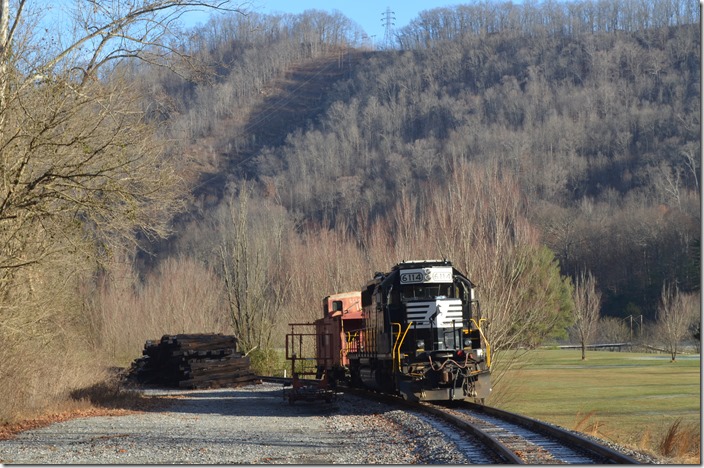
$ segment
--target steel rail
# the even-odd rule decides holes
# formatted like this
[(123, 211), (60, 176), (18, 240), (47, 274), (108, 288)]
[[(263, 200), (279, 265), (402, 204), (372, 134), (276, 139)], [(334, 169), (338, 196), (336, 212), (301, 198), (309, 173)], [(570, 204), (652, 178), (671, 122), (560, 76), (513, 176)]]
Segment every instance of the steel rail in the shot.
[(601, 457), (611, 462), (619, 464), (641, 464), (637, 460), (611, 448), (570, 431), (529, 417), (513, 413), (493, 407), (481, 405), (465, 401), (464, 405), (478, 411), (521, 426), (534, 431), (542, 433), (557, 440), (566, 442), (576, 447)]

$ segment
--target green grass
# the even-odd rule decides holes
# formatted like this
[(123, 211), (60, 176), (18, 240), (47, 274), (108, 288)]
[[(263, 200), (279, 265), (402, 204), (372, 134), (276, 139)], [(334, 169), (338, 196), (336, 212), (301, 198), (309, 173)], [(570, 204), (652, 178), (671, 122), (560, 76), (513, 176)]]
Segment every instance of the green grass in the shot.
[(582, 362), (580, 350), (537, 350), (530, 352), (521, 359), (521, 364), (517, 369), (508, 371), (495, 386), (496, 393), (488, 403), (502, 408), (627, 445), (636, 448), (658, 453), (657, 447), (676, 421), (699, 436), (701, 419), (701, 377), (699, 356), (680, 356), (676, 362), (670, 362), (669, 355), (599, 351), (588, 351), (586, 360)]

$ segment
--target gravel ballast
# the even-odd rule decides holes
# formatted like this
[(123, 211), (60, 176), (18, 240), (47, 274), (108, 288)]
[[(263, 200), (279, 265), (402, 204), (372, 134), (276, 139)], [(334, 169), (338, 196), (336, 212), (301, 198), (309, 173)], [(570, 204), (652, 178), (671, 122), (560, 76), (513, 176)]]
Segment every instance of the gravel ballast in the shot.
[(456, 445), (427, 421), (409, 413), (345, 394), (333, 403), (317, 402), (297, 402), (292, 405), (284, 400), (281, 384), (263, 383), (232, 389), (171, 391), (167, 390), (148, 390), (150, 394), (174, 399), (171, 405), (161, 410), (123, 416), (105, 416), (76, 419), (21, 433), (16, 438), (0, 441), (0, 463), (7, 464), (320, 464), (462, 464), (471, 462)]

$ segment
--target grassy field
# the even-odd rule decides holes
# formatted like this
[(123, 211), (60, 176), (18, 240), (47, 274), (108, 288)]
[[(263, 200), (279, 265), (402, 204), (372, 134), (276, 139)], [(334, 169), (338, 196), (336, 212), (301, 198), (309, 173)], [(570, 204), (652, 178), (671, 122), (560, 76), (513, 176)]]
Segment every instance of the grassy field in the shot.
[(656, 454), (674, 457), (685, 463), (698, 462), (700, 449), (701, 419), (701, 372), (699, 356), (681, 355), (673, 364), (668, 355), (658, 354), (598, 351), (588, 351), (586, 360), (582, 362), (580, 350), (535, 350), (524, 356), (515, 370), (508, 371), (495, 386), (496, 393), (489, 403), (507, 410), (516, 412)]

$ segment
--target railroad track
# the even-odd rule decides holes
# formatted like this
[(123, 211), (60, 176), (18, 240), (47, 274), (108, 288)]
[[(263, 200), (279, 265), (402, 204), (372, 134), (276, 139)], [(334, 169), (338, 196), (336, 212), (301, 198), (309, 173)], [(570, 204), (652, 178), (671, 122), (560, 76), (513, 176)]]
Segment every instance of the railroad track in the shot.
[(344, 391), (398, 405), (402, 405), (420, 413), (429, 414), (463, 431), (470, 439), (479, 441), (491, 450), (499, 460), (498, 463), (517, 464), (641, 464), (637, 460), (590, 439), (550, 424), (491, 407), (458, 401), (445, 404), (414, 403), (403, 400), (397, 397), (354, 389), (345, 389)]
[[(436, 427), (442, 430), (444, 425), (447, 435), (451, 434), (458, 444), (481, 464), (499, 463), (514, 464), (640, 464), (637, 460), (592, 440), (553, 425), (495, 408), (466, 402), (449, 402), (444, 404), (412, 403), (397, 397), (358, 389), (340, 388), (344, 392), (394, 405), (401, 405), (419, 414), (434, 418)], [(271, 379), (281, 383), (289, 379)], [(458, 436), (458, 430), (467, 437)]]
[(447, 421), (452, 421), (462, 427), (469, 427), (472, 434), (482, 433), (484, 438), (492, 438), (491, 446), (507, 463), (528, 464), (639, 464), (635, 459), (596, 442), (556, 426), (495, 408), (464, 402), (457, 402), (450, 405), (422, 404), (418, 406)]

